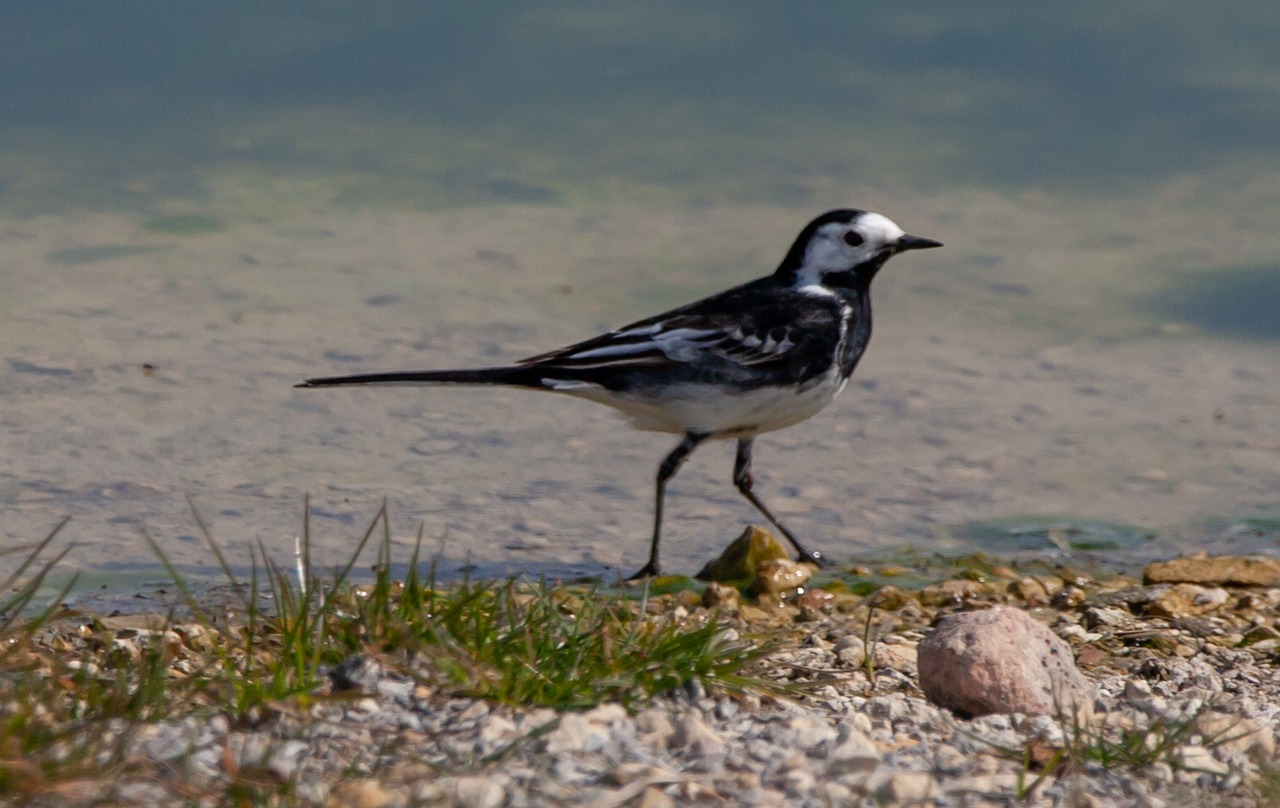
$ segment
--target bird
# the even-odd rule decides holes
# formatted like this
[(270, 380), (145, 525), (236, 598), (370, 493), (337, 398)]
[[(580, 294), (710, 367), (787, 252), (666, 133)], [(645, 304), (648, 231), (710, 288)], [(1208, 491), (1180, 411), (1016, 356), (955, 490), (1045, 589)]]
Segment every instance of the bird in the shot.
[(839, 396), (867, 347), (872, 331), (870, 284), (887, 260), (898, 253), (943, 246), (939, 241), (907, 234), (885, 215), (845, 207), (823, 213), (804, 226), (773, 273), (697, 301), (562, 348), (497, 367), (386, 372), (311, 378), (294, 387), (319, 388), (355, 385), (460, 385), (505, 386), (553, 392), (604, 404), (620, 412), (636, 429), (680, 435), (680, 442), (661, 460), (656, 473), (653, 524), (648, 561), (630, 580), (661, 575), (660, 552), (666, 487), (693, 452), (708, 440), (737, 440), (732, 482), (745, 499), (789, 541), (800, 560), (824, 566), (827, 556), (804, 545), (755, 494), (751, 454), (756, 436), (806, 421)]

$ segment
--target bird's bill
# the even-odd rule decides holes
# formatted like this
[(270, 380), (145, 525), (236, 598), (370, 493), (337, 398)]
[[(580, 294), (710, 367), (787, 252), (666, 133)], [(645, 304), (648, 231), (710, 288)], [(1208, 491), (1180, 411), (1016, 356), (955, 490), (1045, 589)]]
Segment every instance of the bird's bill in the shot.
[(900, 252), (908, 250), (934, 248), (944, 246), (941, 242), (935, 240), (904, 234), (895, 242), (894, 247), (896, 252)]

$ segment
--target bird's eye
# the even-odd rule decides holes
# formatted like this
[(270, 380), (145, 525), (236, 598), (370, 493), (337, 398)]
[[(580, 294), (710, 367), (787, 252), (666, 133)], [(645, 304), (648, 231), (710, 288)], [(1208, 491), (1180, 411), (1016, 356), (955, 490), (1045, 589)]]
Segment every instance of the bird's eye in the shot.
[(857, 231), (848, 231), (843, 234), (843, 239), (848, 245), (856, 247), (861, 246), (864, 242), (863, 238)]

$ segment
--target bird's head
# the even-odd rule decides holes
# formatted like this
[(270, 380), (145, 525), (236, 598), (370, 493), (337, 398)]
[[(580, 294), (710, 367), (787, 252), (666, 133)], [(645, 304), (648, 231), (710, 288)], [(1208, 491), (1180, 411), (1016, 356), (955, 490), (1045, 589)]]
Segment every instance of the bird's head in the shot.
[(803, 229), (777, 271), (776, 276), (798, 288), (847, 287), (868, 283), (888, 258), (903, 251), (943, 246), (940, 242), (907, 234), (895, 223), (881, 214), (851, 209), (836, 209), (818, 216)]

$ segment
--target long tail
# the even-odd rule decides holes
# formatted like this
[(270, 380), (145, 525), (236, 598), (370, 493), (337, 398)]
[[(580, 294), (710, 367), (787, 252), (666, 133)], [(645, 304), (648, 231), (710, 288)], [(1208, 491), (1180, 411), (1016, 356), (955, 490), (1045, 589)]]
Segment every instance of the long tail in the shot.
[(546, 388), (547, 370), (514, 366), (476, 369), (440, 370), (393, 372), (314, 378), (299, 383), (294, 387), (307, 388), (348, 385), (427, 385), (442, 384), (507, 385), (523, 387)]

